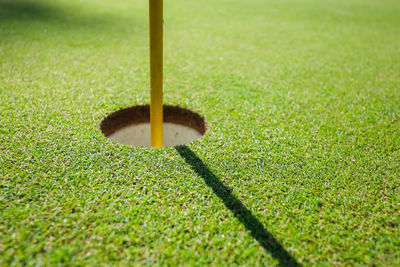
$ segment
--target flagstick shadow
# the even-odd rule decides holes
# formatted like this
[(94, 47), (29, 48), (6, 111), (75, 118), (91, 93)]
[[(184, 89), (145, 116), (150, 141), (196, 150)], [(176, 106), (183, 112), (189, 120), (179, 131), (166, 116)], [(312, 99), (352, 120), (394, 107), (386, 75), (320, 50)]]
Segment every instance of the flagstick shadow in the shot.
[(250, 232), (251, 236), (259, 242), (264, 249), (270, 253), (272, 257), (278, 260), (281, 266), (301, 266), (282, 246), (264, 227), (257, 218), (253, 215), (249, 209), (247, 209), (241, 201), (231, 194), (230, 189), (222, 183), (202, 161), (198, 156), (185, 145), (175, 147), (178, 152), (197, 174), (203, 178), (206, 183), (223, 202), (224, 204), (245, 227)]

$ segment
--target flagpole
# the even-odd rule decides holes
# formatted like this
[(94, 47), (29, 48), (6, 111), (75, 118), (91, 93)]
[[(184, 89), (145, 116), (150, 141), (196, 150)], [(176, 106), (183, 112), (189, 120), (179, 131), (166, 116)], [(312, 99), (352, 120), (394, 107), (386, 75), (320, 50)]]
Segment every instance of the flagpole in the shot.
[(149, 0), (150, 43), (150, 86), (151, 90), (150, 111), (151, 137), (151, 146), (159, 148), (163, 146), (163, 0)]

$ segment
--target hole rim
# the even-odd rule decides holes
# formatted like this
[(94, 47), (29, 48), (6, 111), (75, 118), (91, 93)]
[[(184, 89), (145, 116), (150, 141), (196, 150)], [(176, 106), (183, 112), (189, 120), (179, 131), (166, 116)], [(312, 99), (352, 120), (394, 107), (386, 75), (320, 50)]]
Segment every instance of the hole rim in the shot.
[[(125, 127), (133, 125), (137, 125), (145, 123), (150, 123), (150, 105), (146, 104), (142, 105), (137, 105), (117, 110), (106, 115), (102, 120), (100, 124), (100, 129), (104, 136), (111, 139), (110, 135)], [(202, 136), (197, 139), (194, 139), (186, 144), (199, 140), (204, 137), (209, 129), (209, 125), (203, 116), (196, 112), (178, 105), (163, 105), (163, 123), (171, 123), (185, 126), (195, 130)], [(122, 144), (114, 140), (111, 141)], [(168, 147), (167, 145), (162, 147)]]

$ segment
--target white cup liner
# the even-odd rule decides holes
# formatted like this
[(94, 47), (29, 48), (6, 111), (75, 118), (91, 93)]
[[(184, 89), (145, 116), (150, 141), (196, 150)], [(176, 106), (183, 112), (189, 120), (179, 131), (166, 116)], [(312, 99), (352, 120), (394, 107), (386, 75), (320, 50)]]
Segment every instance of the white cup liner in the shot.
[[(145, 147), (151, 147), (150, 142), (151, 138), (150, 133), (150, 107), (147, 105), (141, 105), (119, 110), (108, 115), (102, 122), (100, 127), (104, 135), (117, 143), (134, 146)], [(204, 135), (207, 129), (207, 125), (203, 117), (193, 111), (179, 107), (170, 106), (164, 105), (163, 111), (164, 115), (163, 132), (163, 146), (175, 146), (187, 144), (200, 138)]]

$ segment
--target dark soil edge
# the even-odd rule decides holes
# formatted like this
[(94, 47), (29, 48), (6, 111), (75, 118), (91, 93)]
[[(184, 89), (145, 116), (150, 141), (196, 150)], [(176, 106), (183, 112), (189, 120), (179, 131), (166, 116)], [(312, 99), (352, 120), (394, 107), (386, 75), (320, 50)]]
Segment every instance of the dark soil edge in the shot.
[[(131, 124), (150, 123), (150, 105), (139, 105), (131, 107), (121, 109), (106, 116), (102, 121), (100, 125), (100, 128), (103, 134), (107, 137), (116, 131)], [(187, 109), (177, 106), (163, 105), (163, 121), (183, 125), (189, 127), (198, 131), (203, 136), (207, 130), (208, 126), (204, 118), (199, 114)]]

